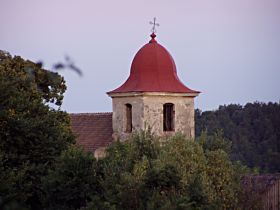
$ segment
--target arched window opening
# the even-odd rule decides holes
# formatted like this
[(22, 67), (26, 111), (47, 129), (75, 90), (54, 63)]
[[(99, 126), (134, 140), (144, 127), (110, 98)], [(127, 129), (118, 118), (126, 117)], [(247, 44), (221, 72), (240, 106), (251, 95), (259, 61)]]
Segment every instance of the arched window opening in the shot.
[(126, 132), (130, 132), (128, 133), (132, 132), (132, 105), (130, 104), (126, 104)]
[(166, 103), (165, 105), (164, 103), (163, 110), (163, 130), (166, 131), (174, 131), (174, 117), (175, 115), (174, 104), (170, 103)]

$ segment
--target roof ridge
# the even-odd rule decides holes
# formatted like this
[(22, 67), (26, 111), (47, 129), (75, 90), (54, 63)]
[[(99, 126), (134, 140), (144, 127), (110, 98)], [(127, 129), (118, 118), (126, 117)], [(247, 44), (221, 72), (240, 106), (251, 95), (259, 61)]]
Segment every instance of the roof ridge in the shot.
[(113, 113), (111, 112), (95, 112), (91, 113), (68, 113), (71, 115), (110, 115)]
[(275, 177), (280, 178), (280, 173), (276, 172), (278, 173), (271, 173), (257, 174), (247, 174), (242, 177)]

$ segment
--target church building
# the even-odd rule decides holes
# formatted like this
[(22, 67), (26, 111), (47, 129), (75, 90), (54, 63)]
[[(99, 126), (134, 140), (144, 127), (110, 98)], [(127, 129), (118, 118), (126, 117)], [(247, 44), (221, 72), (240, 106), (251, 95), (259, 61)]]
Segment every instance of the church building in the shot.
[(178, 78), (175, 62), (169, 52), (161, 45), (157, 42), (155, 33), (153, 31), (150, 41), (146, 44), (138, 51), (133, 59), (128, 79), (119, 87), (106, 93), (112, 98), (112, 113), (91, 113), (71, 114), (71, 122), (73, 131), (77, 134), (77, 143), (87, 150), (94, 152), (96, 157), (101, 155), (106, 147), (113, 141), (119, 139), (126, 139), (132, 132), (150, 127), (155, 134), (159, 136), (172, 135), (179, 132), (191, 139), (195, 137), (194, 108), (194, 99), (200, 92), (191, 89), (184, 85)]
[[(179, 131), (190, 139), (195, 138), (194, 107), (194, 99), (200, 92), (191, 89), (186, 86), (179, 80), (174, 60), (168, 51), (156, 41), (156, 35), (152, 32), (150, 41), (141, 48), (136, 54), (132, 62), (130, 74), (127, 80), (119, 87), (106, 93), (112, 98), (113, 112), (105, 113), (83, 113), (70, 115), (72, 128), (77, 137), (77, 143), (85, 149), (94, 153), (95, 157), (100, 157), (104, 155), (104, 150), (109, 144), (118, 139), (125, 140), (132, 132), (150, 127), (155, 134), (159, 136), (172, 135)], [(243, 177), (241, 181), (241, 185), (248, 199), (252, 201), (260, 201), (262, 209), (266, 209), (279, 210), (280, 174), (256, 175), (249, 175)]]

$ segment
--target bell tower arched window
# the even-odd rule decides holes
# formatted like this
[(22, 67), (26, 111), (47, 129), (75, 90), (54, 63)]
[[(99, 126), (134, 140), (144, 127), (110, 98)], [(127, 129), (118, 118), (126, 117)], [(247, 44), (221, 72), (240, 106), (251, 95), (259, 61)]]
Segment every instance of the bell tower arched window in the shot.
[(132, 105), (130, 104), (126, 104), (126, 127), (125, 131), (129, 133), (132, 132)]
[(163, 131), (172, 131), (176, 130), (174, 128), (174, 117), (175, 115), (174, 104), (170, 103), (167, 103), (163, 105)]

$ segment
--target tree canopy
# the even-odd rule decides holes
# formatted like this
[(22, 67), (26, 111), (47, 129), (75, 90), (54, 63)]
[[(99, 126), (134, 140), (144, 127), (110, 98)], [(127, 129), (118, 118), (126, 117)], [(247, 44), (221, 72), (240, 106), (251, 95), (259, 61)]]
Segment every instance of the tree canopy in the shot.
[[(3, 171), (1, 179), (3, 180), (7, 174), (15, 175), (12, 178), (7, 180), (11, 187), (5, 187), (6, 183), (1, 180), (0, 187), (6, 190), (0, 191), (0, 208), (2, 209), (11, 201), (19, 203), (22, 207), (31, 207), (35, 209), (37, 205), (40, 205), (41, 183), (41, 177), (45, 175), (56, 159), (68, 146), (74, 142), (74, 137), (71, 131), (70, 124), (70, 119), (66, 113), (60, 110), (59, 106), (61, 105), (64, 92), (66, 88), (64, 79), (56, 73), (44, 70), (41, 65), (24, 59), (18, 56), (14, 57), (5, 52), (0, 51), (0, 152), (1, 166)], [(56, 109), (50, 107), (50, 103), (57, 107)]]
[[(242, 194), (240, 187), (240, 176), (248, 170), (238, 163), (231, 162), (227, 153), (224, 149), (225, 141), (222, 136), (217, 135), (211, 140), (213, 144), (208, 144), (210, 138), (205, 134), (196, 141), (188, 140), (183, 135), (178, 135), (165, 139), (159, 139), (148, 130), (135, 133), (129, 141), (112, 143), (107, 149), (106, 156), (96, 162), (89, 157), (87, 161), (82, 161), (86, 156), (72, 151), (67, 155), (63, 154), (60, 161), (65, 159), (66, 163), (61, 161), (49, 174), (46, 180), (47, 186), (45, 190), (50, 197), (46, 201), (49, 205), (49, 209), (74, 209), (78, 207), (89, 210), (102, 209), (114, 210), (121, 209), (135, 209), (142, 210), (166, 209), (170, 210), (175, 209), (203, 210), (238, 209), (240, 198)], [(79, 200), (75, 202), (78, 206), (73, 205), (74, 193)]]
[(219, 130), (223, 131), (225, 138), (230, 139), (232, 143), (231, 160), (239, 160), (244, 164), (250, 167), (257, 167), (263, 172), (280, 172), (280, 114), (280, 103), (262, 103), (256, 102), (254, 103), (248, 103), (244, 106), (233, 104), (225, 106), (220, 106), (218, 110), (201, 112), (200, 110), (196, 110), (195, 118), (196, 122), (196, 135), (200, 135), (206, 129), (208, 133), (211, 136)]
[[(4, 52), (0, 50), (0, 203), (0, 209), (7, 210), (29, 209), (70, 210), (134, 209), (141, 210), (165, 209), (172, 210), (203, 210), (240, 209), (242, 202), (242, 192), (240, 188), (240, 176), (249, 170), (234, 160), (241, 160), (246, 163), (245, 151), (258, 144), (260, 139), (265, 139), (264, 143), (275, 144), (275, 139), (279, 139), (279, 128), (274, 127), (279, 121), (279, 104), (269, 104), (267, 109), (268, 117), (256, 108), (248, 105), (250, 111), (245, 112), (248, 117), (248, 123), (244, 116), (243, 108), (237, 108), (236, 114), (228, 114), (227, 106), (221, 114), (196, 112), (198, 138), (194, 141), (190, 140), (179, 134), (172, 137), (160, 138), (153, 135), (150, 129), (134, 133), (128, 141), (116, 141), (108, 147), (104, 158), (96, 160), (92, 154), (86, 152), (74, 145), (75, 138), (71, 131), (70, 124), (70, 119), (67, 113), (60, 110), (63, 99), (63, 94), (66, 89), (65, 81), (59, 74), (45, 70), (41, 65)], [(245, 146), (241, 154), (237, 153), (239, 146), (235, 141), (234, 134), (243, 138), (238, 140)], [(271, 160), (270, 164), (277, 160), (273, 156), (277, 150), (271, 148), (263, 157), (269, 153)], [(218, 129), (223, 127), (227, 138), (232, 136), (232, 142), (228, 141)], [(255, 132), (256, 138), (252, 140), (251, 132)], [(262, 121), (267, 123), (266, 127), (262, 128)], [(240, 133), (233, 129), (241, 128)], [(201, 132), (206, 128), (209, 133)], [(270, 136), (274, 131), (275, 137)], [(231, 152), (232, 145), (234, 150)]]

